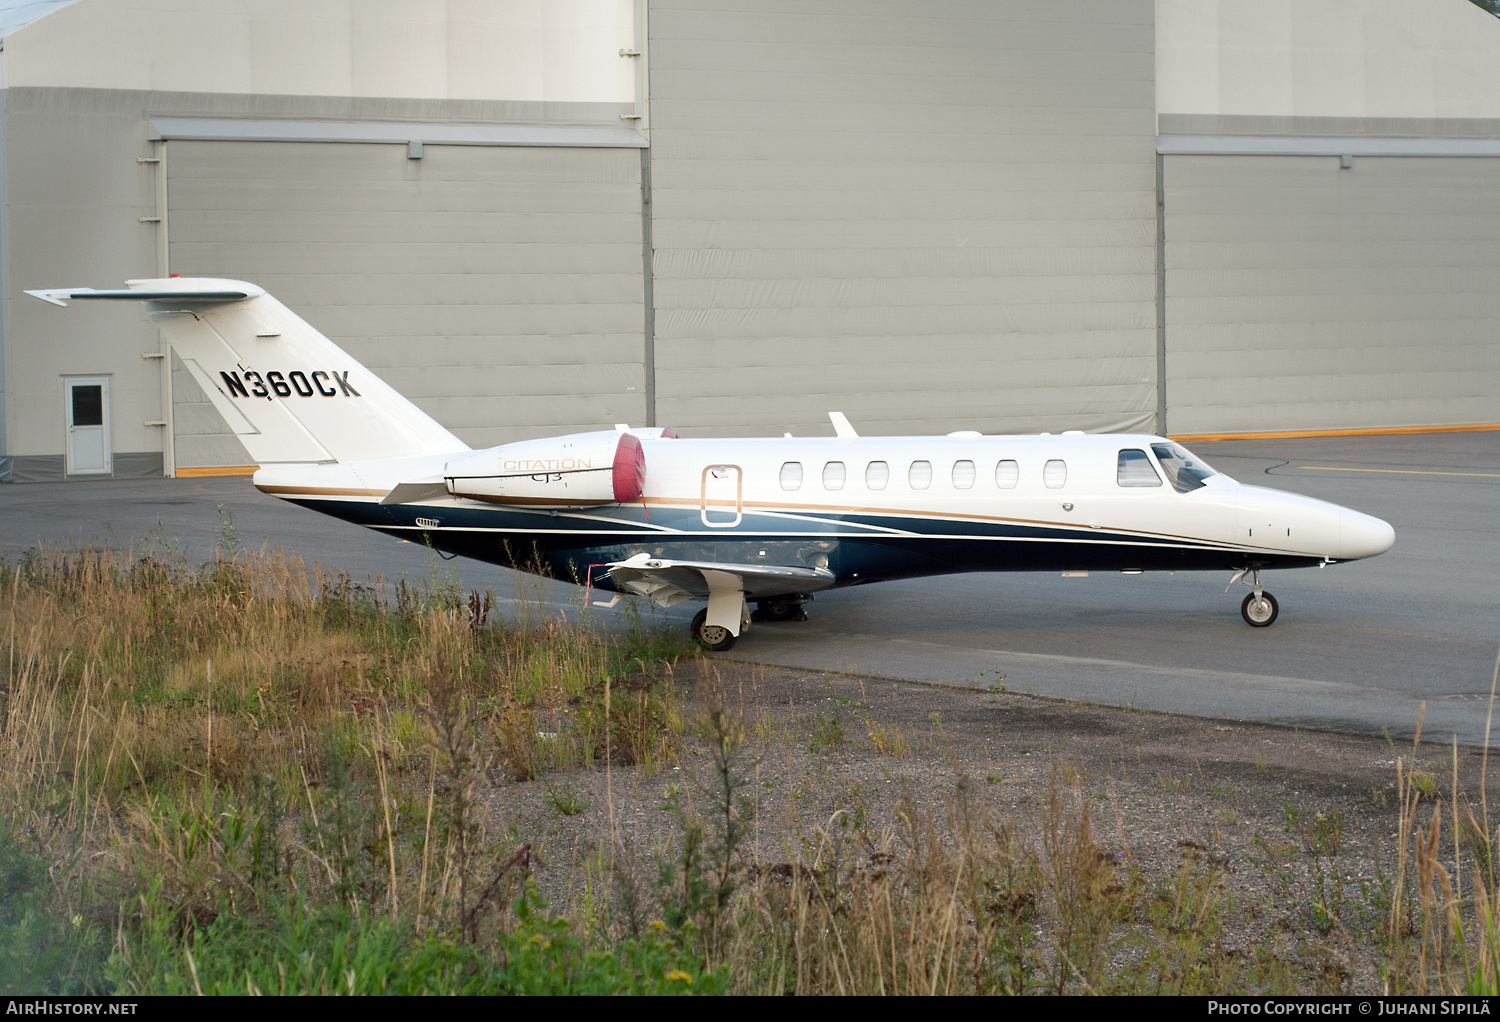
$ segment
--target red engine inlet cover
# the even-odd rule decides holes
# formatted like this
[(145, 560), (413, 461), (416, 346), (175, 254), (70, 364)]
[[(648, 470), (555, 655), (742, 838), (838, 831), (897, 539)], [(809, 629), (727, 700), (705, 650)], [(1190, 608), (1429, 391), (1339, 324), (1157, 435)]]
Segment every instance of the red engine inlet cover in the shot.
[(616, 503), (631, 503), (639, 501), (644, 491), (645, 467), (644, 452), (639, 440), (632, 434), (622, 433), (615, 453), (612, 469), (613, 494)]

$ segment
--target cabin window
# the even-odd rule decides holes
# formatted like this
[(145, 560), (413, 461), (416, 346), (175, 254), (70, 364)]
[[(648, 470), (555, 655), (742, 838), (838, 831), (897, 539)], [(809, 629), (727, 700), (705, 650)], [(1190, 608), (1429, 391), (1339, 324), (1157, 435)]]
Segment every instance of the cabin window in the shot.
[(888, 484), (890, 472), (888, 463), (884, 461), (873, 461), (867, 464), (865, 479), (867, 488), (873, 490), (883, 490)]
[(823, 487), (828, 490), (842, 490), (846, 479), (846, 468), (845, 463), (838, 461), (832, 461), (825, 464), (822, 475)]
[(910, 487), (915, 490), (925, 490), (930, 486), (933, 474), (931, 463), (925, 460), (912, 462), (909, 469), (908, 478)]
[(1053, 459), (1045, 462), (1043, 477), (1045, 485), (1049, 488), (1061, 488), (1065, 485), (1067, 474), (1067, 469), (1065, 461), (1058, 459)]
[(1018, 463), (1014, 460), (1002, 460), (997, 463), (995, 471), (995, 483), (998, 488), (1006, 489), (1015, 488), (1019, 478), (1019, 470)]
[(1117, 484), (1122, 487), (1160, 487), (1162, 483), (1144, 450), (1136, 449), (1123, 449), (1118, 453)]
[(1202, 487), (1206, 478), (1216, 474), (1206, 463), (1177, 444), (1171, 442), (1151, 445), (1163, 470), (1174, 488), (1180, 493), (1187, 493)]
[(967, 460), (961, 460), (954, 463), (951, 474), (953, 486), (957, 489), (968, 489), (973, 486), (976, 476), (976, 471), (974, 462)]
[(784, 463), (781, 468), (779, 477), (781, 488), (787, 491), (794, 491), (799, 489), (803, 478), (803, 468), (800, 462), (793, 461)]

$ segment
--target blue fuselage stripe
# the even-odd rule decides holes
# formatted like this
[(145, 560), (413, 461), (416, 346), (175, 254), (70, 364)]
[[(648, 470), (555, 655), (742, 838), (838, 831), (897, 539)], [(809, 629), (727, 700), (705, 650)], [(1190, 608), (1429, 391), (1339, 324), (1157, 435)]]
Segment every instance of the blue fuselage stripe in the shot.
[(1138, 570), (1220, 570), (1246, 566), (1293, 567), (1318, 564), (1322, 557), (1264, 551), (1190, 538), (998, 520), (931, 516), (786, 511), (746, 512), (738, 524), (721, 528), (705, 527), (697, 508), (659, 507), (619, 506), (593, 511), (377, 504), (370, 501), (292, 498), (294, 503), (364, 526), (486, 562), (525, 569), (538, 566), (559, 578), (582, 581), (590, 565), (624, 560), (639, 552), (670, 559), (795, 566), (828, 566), (841, 585), (969, 571)]

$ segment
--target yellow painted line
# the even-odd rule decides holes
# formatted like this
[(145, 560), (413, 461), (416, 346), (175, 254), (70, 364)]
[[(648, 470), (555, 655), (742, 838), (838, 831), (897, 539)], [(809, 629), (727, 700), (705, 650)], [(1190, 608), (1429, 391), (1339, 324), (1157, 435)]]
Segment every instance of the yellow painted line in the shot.
[(1298, 466), (1302, 470), (1339, 471), (1355, 472), (1401, 474), (1412, 474), (1446, 476), (1454, 476), (1500, 478), (1500, 473), (1487, 473), (1444, 471), (1379, 469), (1365, 468), (1347, 468), (1320, 466)]
[(260, 466), (245, 466), (193, 467), (176, 468), (176, 476), (185, 478), (190, 477), (207, 477), (252, 475)]
[(1246, 439), (1267, 439), (1424, 434), (1438, 433), (1490, 431), (1500, 431), (1500, 423), (1475, 423), (1466, 424), (1337, 429), (1300, 430), (1256, 432), (1235, 432), (1188, 434), (1170, 434), (1169, 438), (1177, 441), (1194, 442)]

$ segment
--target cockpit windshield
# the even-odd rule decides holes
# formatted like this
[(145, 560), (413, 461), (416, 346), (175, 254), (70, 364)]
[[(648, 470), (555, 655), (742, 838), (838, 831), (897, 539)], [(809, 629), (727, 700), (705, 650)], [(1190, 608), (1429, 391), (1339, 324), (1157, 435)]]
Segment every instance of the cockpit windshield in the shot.
[(1187, 493), (1204, 486), (1203, 480), (1217, 473), (1202, 460), (1176, 443), (1167, 442), (1150, 445), (1172, 486), (1180, 493)]

